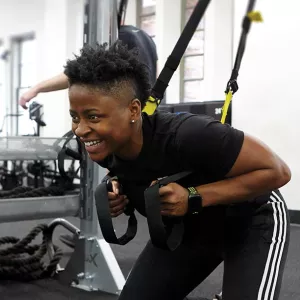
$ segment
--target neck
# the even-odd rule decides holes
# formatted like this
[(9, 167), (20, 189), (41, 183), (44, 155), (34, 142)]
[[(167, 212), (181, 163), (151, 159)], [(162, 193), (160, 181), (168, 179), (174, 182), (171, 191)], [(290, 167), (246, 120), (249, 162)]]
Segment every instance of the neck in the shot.
[(136, 159), (139, 155), (142, 149), (143, 143), (143, 133), (142, 122), (142, 118), (136, 122), (133, 126), (133, 130), (131, 139), (128, 142), (123, 148), (118, 151), (118, 152), (114, 154), (121, 159), (126, 160), (132, 160)]

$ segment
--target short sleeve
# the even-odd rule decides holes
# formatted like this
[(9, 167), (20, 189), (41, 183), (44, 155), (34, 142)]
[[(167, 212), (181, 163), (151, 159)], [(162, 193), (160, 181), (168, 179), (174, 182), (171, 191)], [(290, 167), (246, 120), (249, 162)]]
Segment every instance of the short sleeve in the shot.
[(234, 128), (227, 124), (223, 124), (216, 120), (208, 116), (202, 115), (193, 115), (184, 121), (179, 127), (177, 131), (175, 141), (177, 149), (179, 153), (180, 160), (184, 167), (190, 170), (200, 172), (214, 177), (215, 178), (223, 178), (230, 170), (234, 164), (240, 152), (244, 139), (244, 133), (241, 131)]

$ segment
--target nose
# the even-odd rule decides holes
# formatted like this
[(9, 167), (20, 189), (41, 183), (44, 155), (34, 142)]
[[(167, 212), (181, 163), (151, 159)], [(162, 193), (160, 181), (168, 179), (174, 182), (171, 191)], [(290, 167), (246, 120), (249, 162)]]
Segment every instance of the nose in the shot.
[(81, 137), (85, 137), (87, 134), (91, 132), (91, 128), (88, 126), (87, 125), (84, 121), (80, 121), (82, 122), (78, 123), (76, 127), (73, 131), (74, 132), (76, 136)]

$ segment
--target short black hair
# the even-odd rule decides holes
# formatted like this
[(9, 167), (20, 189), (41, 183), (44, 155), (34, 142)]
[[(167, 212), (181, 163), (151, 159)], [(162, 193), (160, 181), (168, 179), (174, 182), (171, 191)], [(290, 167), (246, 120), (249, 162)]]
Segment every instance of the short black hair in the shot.
[(107, 42), (101, 45), (97, 44), (94, 48), (87, 44), (80, 50), (80, 55), (75, 55), (75, 59), (67, 61), (64, 71), (65, 75), (68, 77), (69, 85), (80, 84), (102, 89), (112, 93), (119, 87), (124, 86), (124, 82), (129, 84), (133, 87), (135, 94), (134, 96), (140, 100), (142, 108), (143, 109), (150, 94), (151, 88), (148, 67), (139, 60), (139, 49), (135, 48), (128, 50), (128, 47), (120, 41), (116, 41), (109, 48)]

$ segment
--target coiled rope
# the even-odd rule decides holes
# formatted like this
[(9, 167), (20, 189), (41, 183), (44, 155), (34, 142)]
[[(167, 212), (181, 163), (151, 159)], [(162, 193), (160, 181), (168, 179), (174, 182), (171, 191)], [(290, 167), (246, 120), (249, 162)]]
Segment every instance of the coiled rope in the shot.
[[(5, 249), (0, 249), (0, 280), (8, 280), (29, 281), (51, 277), (55, 272), (57, 266), (63, 255), (63, 252), (57, 246), (53, 246), (54, 253), (51, 253), (51, 258), (47, 266), (42, 260), (48, 252), (48, 246), (51, 242), (47, 234), (49, 227), (45, 224), (40, 224), (31, 230), (29, 234), (21, 240), (15, 237), (6, 237), (0, 238), (0, 247), (6, 244), (12, 244), (14, 245)], [(42, 241), (40, 245), (29, 245), (41, 232), (43, 235)]]
[[(56, 246), (52, 244), (52, 234), (47, 234), (49, 227), (45, 224), (40, 224), (31, 230), (29, 234), (21, 240), (15, 237), (8, 236), (0, 238), (0, 276), (0, 280), (7, 280), (30, 281), (50, 277), (55, 273), (57, 266), (63, 255), (63, 252)], [(21, 186), (9, 191), (0, 191), (0, 198), (5, 199), (50, 196), (59, 196), (64, 195), (67, 189), (60, 186), (53, 186), (36, 188)], [(41, 244), (29, 245), (41, 232), (43, 235)], [(51, 257), (50, 261), (47, 266), (43, 260), (47, 252)], [(5, 249), (1, 249), (6, 244), (12, 244), (12, 246)], [(53, 251), (55, 253), (49, 253), (49, 251)], [(50, 249), (49, 244), (53, 247)]]

